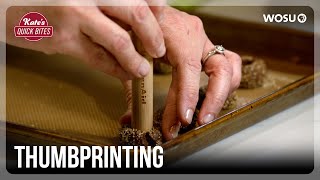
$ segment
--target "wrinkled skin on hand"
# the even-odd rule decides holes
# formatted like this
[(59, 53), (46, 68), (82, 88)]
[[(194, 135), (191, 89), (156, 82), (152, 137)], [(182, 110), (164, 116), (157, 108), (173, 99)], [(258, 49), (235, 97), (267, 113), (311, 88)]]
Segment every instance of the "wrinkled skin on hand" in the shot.
[[(64, 0), (62, 4), (71, 4), (74, 6), (24, 6), (20, 7), (16, 6), (10, 7), (7, 12), (7, 43), (16, 46), (43, 52), (47, 54), (65, 54), (76, 58), (90, 66), (105, 73), (116, 77), (122, 80), (145, 77), (149, 72), (150, 68), (149, 62), (136, 51), (128, 31), (130, 29), (138, 36), (147, 52), (154, 58), (162, 57), (166, 52), (163, 35), (158, 22), (162, 14), (164, 1), (146, 0), (125, 0), (121, 1), (113, 0), (108, 0), (107, 2), (115, 5), (122, 4), (122, 6), (102, 6), (95, 0), (90, 0), (86, 1), (86, 6), (78, 5), (83, 1), (77, 0)], [(54, 27), (53, 37), (49, 38), (44, 38), (40, 41), (34, 42), (27, 41), (23, 38), (16, 38), (12, 30), (21, 17), (28, 12), (41, 12), (47, 19), (50, 25)], [(153, 5), (163, 5), (161, 6), (149, 6), (149, 2)]]
[[(160, 27), (163, 33), (166, 47), (166, 54), (162, 61), (172, 66), (172, 79), (167, 98), (162, 123), (162, 132), (165, 139), (169, 140), (176, 137), (180, 129), (181, 125), (185, 126), (191, 123), (198, 99), (199, 86), (201, 70), (204, 70), (209, 79), (207, 92), (198, 116), (198, 124), (202, 125), (213, 121), (220, 111), (229, 94), (239, 87), (241, 76), (241, 60), (240, 56), (233, 52), (226, 50), (225, 55), (217, 54), (210, 57), (202, 67), (201, 60), (214, 46), (205, 33), (202, 22), (199, 18), (177, 10), (170, 7), (166, 7), (163, 12), (163, 18), (160, 23)], [(128, 107), (128, 111), (119, 119), (123, 123), (128, 123), (131, 119), (131, 81), (123, 81), (126, 92)]]

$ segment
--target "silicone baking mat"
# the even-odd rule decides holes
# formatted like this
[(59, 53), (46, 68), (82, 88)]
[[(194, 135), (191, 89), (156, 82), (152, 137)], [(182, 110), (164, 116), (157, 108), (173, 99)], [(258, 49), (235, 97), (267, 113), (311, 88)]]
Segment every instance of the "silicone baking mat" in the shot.
[[(6, 101), (7, 105), (7, 121), (11, 123), (64, 135), (69, 137), (86, 139), (104, 144), (117, 144), (120, 125), (118, 119), (126, 110), (126, 103), (123, 89), (120, 81), (112, 77), (91, 69), (77, 60), (73, 59), (69, 57), (56, 55), (52, 56), (45, 55), (37, 52), (15, 48), (9, 46), (7, 52), (7, 66), (6, 83), (7, 97)], [(237, 90), (238, 100), (238, 107), (267, 94), (301, 78), (312, 70), (309, 66), (297, 65), (272, 59), (266, 58), (269, 69), (267, 77), (267, 81), (263, 87), (249, 90), (243, 89)], [(167, 75), (154, 75), (154, 110), (158, 109), (164, 105), (167, 93), (171, 80), (171, 74)], [(208, 78), (202, 73), (201, 86), (206, 84)]]

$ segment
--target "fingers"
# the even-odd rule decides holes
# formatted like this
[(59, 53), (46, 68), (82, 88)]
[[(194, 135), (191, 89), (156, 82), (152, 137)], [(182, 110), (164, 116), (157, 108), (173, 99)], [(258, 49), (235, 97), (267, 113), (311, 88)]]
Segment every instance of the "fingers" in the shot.
[(67, 42), (63, 45), (62, 45), (65, 52), (60, 52), (64, 54), (68, 54), (83, 60), (85, 63), (92, 67), (105, 73), (116, 77), (120, 79), (130, 79), (131, 75), (124, 71), (120, 65), (105, 49), (98, 45), (94, 43), (87, 37), (81, 34), (82, 35), (79, 35), (78, 41), (71, 41)]
[(229, 93), (229, 95), (239, 87), (242, 75), (241, 70), (242, 64), (241, 57), (237, 54), (231, 51), (227, 50), (226, 49), (225, 54), (226, 58), (228, 59), (232, 66), (233, 72), (232, 80), (231, 81), (231, 85)]
[(200, 62), (201, 54), (194, 51), (188, 51), (182, 50), (175, 55), (176, 56), (171, 56), (171, 59), (176, 59), (179, 63), (173, 68), (172, 77), (172, 82), (169, 90), (165, 109), (162, 122), (162, 128), (165, 139), (169, 140), (176, 137), (180, 129), (181, 125), (185, 126), (189, 125), (192, 121), (198, 99), (199, 84), (200, 80), (201, 66)]
[(175, 69), (172, 74), (172, 80), (170, 88), (167, 96), (165, 109), (163, 115), (162, 123), (161, 128), (162, 126), (162, 131), (163, 135), (166, 140), (170, 140), (178, 136), (178, 133), (180, 129), (181, 125), (181, 124), (177, 117), (177, 93), (176, 93), (178, 88), (176, 72)]
[(172, 76), (172, 82), (168, 94), (165, 109), (163, 116), (162, 125), (162, 131), (165, 139), (168, 140), (172, 139), (178, 136), (181, 125), (185, 126), (190, 124), (192, 120), (195, 109), (198, 99), (198, 94), (200, 77), (201, 69), (200, 61), (184, 61), (187, 63), (182, 63), (177, 67), (173, 69)]
[(200, 61), (196, 59), (197, 60), (190, 60), (185, 63), (180, 64), (177, 68), (178, 87), (177, 94), (177, 101), (178, 101), (177, 105), (178, 109), (177, 108), (178, 117), (183, 126), (189, 125), (192, 121), (193, 116), (198, 99), (199, 85), (200, 80), (201, 66)]
[(82, 22), (81, 27), (82, 32), (90, 37), (93, 41), (102, 46), (112, 54), (119, 63), (123, 69), (132, 75), (132, 76), (140, 78), (146, 76), (150, 70), (150, 66), (147, 60), (145, 59), (138, 53), (136, 51), (130, 37), (128, 33), (115, 23), (108, 18), (97, 9), (92, 9), (85, 18)]
[[(165, 33), (166, 45), (168, 51), (165, 58), (167, 58), (168, 62), (173, 66), (172, 83), (168, 95), (163, 120), (162, 128), (165, 138), (169, 140), (177, 136), (181, 125), (185, 126), (191, 124), (193, 116), (198, 99), (199, 86), (201, 70), (201, 60), (203, 48), (206, 41), (202, 25), (201, 19), (173, 10), (168, 10), (166, 13), (165, 20), (162, 24), (162, 28)], [(187, 23), (185, 20), (186, 17)]]
[(150, 7), (151, 10), (157, 19), (159, 23), (160, 22), (164, 19), (163, 18), (164, 14), (163, 13), (164, 9), (167, 4), (167, 1), (165, 0), (146, 0), (146, 1)]
[[(214, 120), (218, 115), (224, 103), (228, 96), (231, 87), (231, 83), (233, 75), (233, 67), (228, 59), (223, 55), (217, 54), (212, 56), (206, 61), (204, 69), (206, 74), (209, 76), (208, 89), (207, 87), (206, 97), (201, 107), (198, 119), (198, 123), (201, 125), (208, 123)], [(207, 47), (213, 47), (212, 43), (209, 41)]]
[[(99, 7), (108, 15), (117, 18), (122, 21), (130, 25), (132, 29), (136, 34), (142, 42), (143, 45), (146, 50), (152, 57), (157, 58), (164, 56), (166, 50), (163, 37), (162, 32), (156, 18), (153, 14), (147, 3), (143, 0), (137, 0), (133, 1), (129, 1), (127, 6), (117, 6)], [(161, 11), (161, 8), (156, 9)]]

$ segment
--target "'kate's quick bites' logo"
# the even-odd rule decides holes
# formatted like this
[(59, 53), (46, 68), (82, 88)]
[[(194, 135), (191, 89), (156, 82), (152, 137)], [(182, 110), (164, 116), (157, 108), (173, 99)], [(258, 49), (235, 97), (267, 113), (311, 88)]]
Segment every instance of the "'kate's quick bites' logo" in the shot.
[(53, 27), (49, 25), (47, 20), (41, 13), (35, 12), (29, 12), (22, 17), (19, 23), (19, 25), (14, 27), (14, 32), (16, 37), (22, 37), (29, 41), (38, 41), (45, 37), (52, 37), (53, 33)]

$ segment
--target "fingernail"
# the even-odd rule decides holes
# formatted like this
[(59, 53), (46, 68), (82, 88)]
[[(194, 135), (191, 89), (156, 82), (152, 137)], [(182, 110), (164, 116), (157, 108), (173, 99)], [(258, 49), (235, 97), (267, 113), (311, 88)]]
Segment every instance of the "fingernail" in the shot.
[(166, 48), (164, 43), (164, 41), (158, 49), (157, 52), (157, 57), (159, 58), (164, 56), (166, 52)]
[(214, 115), (210, 114), (207, 114), (202, 120), (202, 122), (206, 124), (214, 120)]
[(179, 121), (177, 124), (173, 125), (170, 129), (170, 131), (172, 138), (176, 138), (178, 135), (180, 128), (181, 124)]
[(149, 62), (146, 60), (141, 63), (138, 71), (139, 73), (142, 77), (146, 76), (149, 72), (150, 66)]
[(188, 109), (185, 114), (185, 118), (188, 123), (191, 124), (193, 116), (194, 113), (192, 109)]

